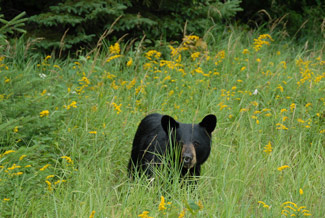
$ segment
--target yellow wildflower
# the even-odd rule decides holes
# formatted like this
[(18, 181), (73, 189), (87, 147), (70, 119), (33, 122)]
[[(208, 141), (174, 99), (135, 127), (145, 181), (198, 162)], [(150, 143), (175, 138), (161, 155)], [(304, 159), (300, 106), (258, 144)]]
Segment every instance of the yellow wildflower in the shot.
[(60, 66), (56, 65), (53, 65), (54, 69), (55, 68), (61, 69)]
[(280, 63), (282, 64), (284, 69), (288, 68), (287, 67), (287, 65), (285, 61), (281, 61)]
[(119, 54), (120, 52), (120, 47), (119, 43), (115, 43), (114, 45), (111, 45), (109, 49), (111, 54)]
[(89, 134), (95, 134), (96, 136), (97, 132), (98, 131), (89, 131)]
[(11, 174), (12, 176), (16, 176), (21, 175), (24, 173), (22, 172), (19, 172)]
[[(61, 156), (61, 158), (66, 160), (68, 163), (73, 164), (73, 162), (71, 158), (67, 156)], [(94, 132), (96, 132), (95, 130)]]
[(128, 67), (132, 65), (133, 61), (132, 57), (131, 59), (130, 57), (126, 65), (128, 66)]
[(244, 108), (240, 109), (240, 112), (247, 112), (249, 110), (247, 108)]
[(19, 160), (23, 160), (27, 155), (21, 155), (19, 159)]
[(249, 50), (247, 49), (243, 49), (242, 54), (249, 54)]
[(263, 152), (268, 153), (266, 154), (270, 154), (271, 153), (273, 149), (270, 140), (269, 142), (264, 148)]
[(48, 90), (44, 89), (41, 94), (41, 96), (43, 96), (48, 92), (46, 91)]
[(49, 164), (47, 164), (43, 166), (40, 170), (41, 171), (43, 171), (51, 165)]
[(121, 109), (122, 104), (118, 105), (117, 104), (113, 102), (112, 105), (113, 105), (115, 110), (117, 111), (117, 115), (118, 114), (123, 111)]
[(298, 118), (297, 121), (300, 123), (304, 123), (306, 122), (302, 119)]
[(287, 112), (289, 110), (285, 109), (281, 109), (280, 113)]
[(194, 62), (200, 55), (200, 52), (195, 52), (191, 54), (191, 57)]
[(156, 58), (154, 59), (159, 59), (161, 55), (161, 53), (155, 50), (149, 50), (146, 54), (145, 52), (145, 57), (150, 60), (152, 60), (152, 57)]
[(16, 133), (19, 131), (18, 126), (15, 126), (13, 131)]
[(276, 129), (281, 130), (288, 130), (288, 129), (285, 125), (278, 123), (275, 125), (277, 126)]
[(52, 57), (49, 55), (45, 57), (44, 61), (46, 61)]
[(312, 103), (308, 103), (304, 106), (307, 108), (310, 106), (312, 106)]
[(303, 195), (303, 193), (304, 193), (302, 189), (300, 187), (299, 192), (300, 193), (298, 194)]
[(115, 80), (113, 80), (112, 84), (111, 82), (111, 86), (114, 90), (118, 90), (119, 86), (117, 85), (116, 84)]
[(285, 115), (282, 119), (283, 123), (284, 122), (288, 119), (290, 119), (286, 116)]
[(275, 88), (280, 90), (280, 92), (283, 92), (284, 88), (280, 85), (277, 86), (279, 87)]
[(48, 190), (51, 191), (53, 190), (52, 185), (50, 181), (46, 180), (45, 182), (48, 186)]
[(135, 78), (131, 81), (130, 81), (128, 85), (126, 85), (127, 89), (131, 89), (135, 84), (136, 83), (136, 79)]
[(44, 117), (49, 115), (49, 110), (44, 110), (40, 112), (40, 117)]
[(305, 211), (310, 212), (307, 210), (302, 210), (303, 209), (307, 208), (305, 207), (307, 206), (302, 206), (298, 208), (297, 211), (299, 212), (301, 210), (303, 211), (301, 212), (307, 212)]
[(56, 180), (58, 181), (54, 182), (54, 185), (56, 185), (63, 182), (66, 182), (66, 180)]
[(110, 57), (106, 60), (106, 63), (110, 62), (110, 61), (120, 57), (122, 55), (114, 55)]
[(76, 108), (77, 108), (77, 102), (75, 101), (73, 101), (69, 104), (71, 105), (64, 105), (64, 109), (65, 107), (68, 111), (71, 107)]
[(296, 209), (297, 207), (298, 206), (294, 203), (289, 201), (285, 202), (281, 205), (283, 207), (285, 205), (290, 204), (294, 206)]
[(185, 216), (186, 209), (184, 208), (180, 214), (179, 214), (178, 218), (184, 218)]
[(287, 165), (282, 165), (284, 166), (278, 167), (278, 171), (281, 171), (287, 168), (291, 168)]
[(47, 180), (54, 177), (54, 175), (50, 175), (46, 177), (46, 181)]
[(149, 214), (149, 211), (143, 211), (142, 213), (138, 215), (138, 217), (145, 218), (154, 218), (152, 217), (151, 217), (147, 214)]
[(9, 166), (8, 170), (13, 170), (18, 168), (22, 168), (21, 167), (20, 165), (16, 165), (15, 163), (10, 167)]
[(270, 206), (266, 204), (266, 203), (262, 201), (258, 201), (258, 203), (263, 205), (264, 208), (270, 209)]
[(263, 45), (270, 45), (270, 42), (265, 40), (267, 40), (267, 39), (271, 41), (274, 41), (270, 35), (268, 34), (264, 34), (260, 35), (257, 39), (254, 39), (254, 44), (253, 42), (254, 46), (253, 47), (256, 52), (260, 50), (261, 49)]
[(90, 215), (89, 218), (94, 218), (95, 212), (97, 211), (93, 210)]
[(165, 199), (162, 195), (161, 197), (161, 201), (159, 205), (159, 211), (166, 210), (167, 209), (165, 205)]

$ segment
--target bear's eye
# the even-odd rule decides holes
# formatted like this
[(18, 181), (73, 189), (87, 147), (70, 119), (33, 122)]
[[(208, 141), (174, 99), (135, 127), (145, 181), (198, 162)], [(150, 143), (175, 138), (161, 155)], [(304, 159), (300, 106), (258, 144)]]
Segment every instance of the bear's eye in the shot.
[(197, 146), (201, 145), (197, 142), (195, 142), (193, 143), (195, 147), (199, 147)]

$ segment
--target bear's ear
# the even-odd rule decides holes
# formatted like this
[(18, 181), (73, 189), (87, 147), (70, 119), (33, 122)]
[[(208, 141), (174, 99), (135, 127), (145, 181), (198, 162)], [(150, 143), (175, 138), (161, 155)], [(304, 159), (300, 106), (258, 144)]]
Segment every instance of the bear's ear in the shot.
[(164, 115), (161, 119), (161, 124), (165, 132), (168, 133), (170, 129), (175, 129), (179, 127), (179, 123), (173, 118), (167, 115)]
[(205, 128), (209, 134), (211, 134), (215, 128), (216, 127), (217, 119), (215, 115), (211, 114), (206, 116), (205, 116), (201, 122), (200, 121), (199, 125)]

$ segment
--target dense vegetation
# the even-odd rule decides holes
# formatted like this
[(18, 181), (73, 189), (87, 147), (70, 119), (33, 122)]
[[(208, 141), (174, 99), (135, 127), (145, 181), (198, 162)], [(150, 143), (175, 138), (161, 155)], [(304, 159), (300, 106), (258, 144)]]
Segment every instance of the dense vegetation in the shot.
[[(242, 24), (249, 28), (268, 28), (271, 32), (276, 31), (281, 33), (283, 38), (295, 38), (303, 41), (317, 37), (325, 38), (325, 1), (298, 1), (294, 0), (286, 1), (277, 1), (271, 0), (263, 1), (253, 0), (243, 1), (239, 0), (223, 1), (201, 0), (162, 1), (116, 0), (83, 0), (77, 1), (69, 0), (27, 1), (15, 0), (0, 2), (0, 14), (4, 15), (4, 20), (10, 21), (20, 15), (20, 19), (24, 22), (27, 36), (39, 39), (37, 46), (40, 51), (50, 53), (54, 51), (58, 54), (87, 51), (94, 47), (99, 38), (104, 36), (111, 41), (116, 41), (121, 38), (125, 40), (135, 40), (139, 41), (143, 38), (146, 45), (152, 46), (158, 43), (158, 40), (181, 41), (184, 35), (194, 33), (202, 37), (206, 34), (216, 35), (229, 22)], [(0, 35), (4, 33), (0, 29)], [(9, 38), (15, 35), (11, 33)], [(4, 41), (0, 45), (5, 45)]]
[[(0, 208), (2, 217), (24, 216), (31, 217), (85, 217), (92, 214), (98, 217), (145, 217), (184, 216), (225, 217), (274, 217), (295, 215), (320, 217), (324, 212), (324, 122), (324, 64), (322, 48), (318, 47), (298, 46), (278, 40), (276, 36), (266, 34), (258, 35), (231, 30), (224, 33), (222, 37), (216, 38), (217, 46), (201, 47), (202, 39), (194, 35), (185, 37), (183, 43), (176, 47), (169, 44), (150, 50), (142, 50), (141, 45), (124, 53), (126, 48), (115, 42), (101, 52), (75, 59), (57, 60), (50, 56), (41, 59), (34, 57), (23, 62), (2, 56), (0, 76), (1, 131)], [(213, 145), (211, 157), (203, 167), (203, 174), (194, 190), (178, 182), (178, 177), (165, 179), (163, 172), (153, 184), (144, 178), (132, 181), (127, 178), (127, 164), (130, 153), (132, 139), (139, 121), (147, 114), (153, 112), (167, 113), (184, 122), (198, 122), (205, 114), (214, 113), (218, 118), (218, 124), (213, 136)]]
[[(265, 23), (262, 18), (255, 23), (260, 27), (255, 30), (246, 25), (230, 24), (229, 21), (246, 22), (260, 9), (255, 3), (251, 10), (238, 1), (224, 3), (208, 1), (178, 1), (183, 7), (174, 7), (170, 1), (157, 5), (150, 1), (38, 1), (44, 3), (34, 7), (36, 1), (11, 1), (1, 5), (5, 16), (0, 17), (0, 90), (0, 217), (249, 217), (271, 217), (302, 216), (321, 217), (325, 213), (324, 204), (325, 111), (324, 28), (320, 22), (324, 17), (323, 13), (310, 17), (313, 25), (292, 31), (284, 24), (290, 20), (276, 20), (282, 17), (283, 6), (275, 8), (276, 1), (269, 1), (267, 14), (273, 17)], [(182, 122), (195, 123), (211, 112), (219, 119), (213, 135), (212, 153), (203, 168), (197, 184), (184, 184), (177, 174), (171, 178), (164, 168), (157, 172), (153, 181), (145, 178), (129, 179), (127, 175), (127, 164), (130, 156), (132, 140), (140, 120), (146, 115), (153, 112), (168, 114)], [(31, 37), (44, 19), (37, 19), (51, 13), (53, 24), (45, 41)], [(319, 11), (323, 7), (322, 3), (299, 1), (302, 14), (310, 10)], [(99, 4), (111, 4), (120, 8), (119, 12), (93, 10)], [(214, 8), (221, 17), (201, 17), (205, 10)], [(299, 12), (293, 1), (287, 1), (288, 9)], [(141, 10), (140, 17), (125, 21), (130, 14), (138, 14), (136, 10)], [(77, 17), (91, 16), (86, 10), (93, 11), (93, 19), (81, 20)], [(87, 32), (91, 24), (95, 26), (99, 32)], [(59, 16), (74, 16), (74, 22)], [(161, 12), (159, 19), (149, 14), (157, 14), (156, 10)], [(170, 23), (171, 28), (156, 28)], [(21, 5), (25, 5), (27, 15), (20, 9)], [(52, 33), (60, 33), (57, 38), (51, 38)], [(103, 17), (108, 17), (107, 23), (102, 23)], [(8, 9), (15, 9), (11, 17)], [(54, 42), (46, 47), (46, 40)], [(78, 7), (78, 2), (89, 2)], [(300, 34), (309, 29), (311, 34)], [(239, 7), (244, 9), (239, 15)], [(66, 28), (70, 28), (62, 38)], [(138, 27), (145, 32), (137, 32)], [(168, 10), (181, 10), (172, 13)], [(41, 47), (42, 53), (36, 52)], [(69, 44), (70, 39), (76, 41)]]

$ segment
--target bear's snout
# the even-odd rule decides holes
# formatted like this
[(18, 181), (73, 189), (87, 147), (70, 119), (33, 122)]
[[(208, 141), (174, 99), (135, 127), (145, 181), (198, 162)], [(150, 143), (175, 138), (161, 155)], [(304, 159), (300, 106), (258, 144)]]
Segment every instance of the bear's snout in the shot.
[(193, 158), (191, 154), (187, 154), (183, 156), (183, 159), (184, 165), (190, 165), (190, 163), (191, 163)]
[(196, 153), (195, 148), (193, 144), (184, 144), (182, 147), (182, 152), (181, 159), (185, 168), (189, 169), (193, 167), (196, 163)]

